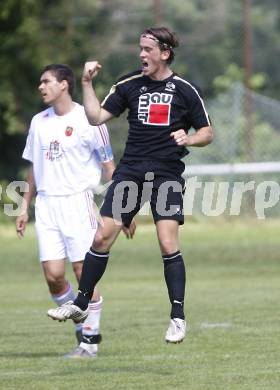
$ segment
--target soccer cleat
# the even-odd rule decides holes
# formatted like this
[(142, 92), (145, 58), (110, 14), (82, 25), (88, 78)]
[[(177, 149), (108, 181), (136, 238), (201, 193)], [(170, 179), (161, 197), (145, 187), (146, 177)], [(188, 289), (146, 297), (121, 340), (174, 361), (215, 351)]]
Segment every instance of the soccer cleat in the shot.
[(87, 318), (89, 310), (87, 309), (83, 311), (77, 306), (73, 304), (73, 301), (69, 301), (64, 304), (54, 309), (49, 309), (47, 313), (48, 316), (55, 320), (61, 321), (65, 321), (68, 319), (72, 319), (75, 323), (79, 323), (84, 321)]
[(165, 337), (165, 341), (168, 343), (178, 343), (182, 342), (185, 337), (186, 333), (186, 321), (179, 318), (175, 318), (171, 319), (170, 324), (167, 330)]
[(96, 344), (88, 346), (84, 346), (84, 343), (82, 343), (71, 352), (65, 355), (64, 357), (68, 359), (77, 358), (96, 358), (97, 356), (98, 347)]

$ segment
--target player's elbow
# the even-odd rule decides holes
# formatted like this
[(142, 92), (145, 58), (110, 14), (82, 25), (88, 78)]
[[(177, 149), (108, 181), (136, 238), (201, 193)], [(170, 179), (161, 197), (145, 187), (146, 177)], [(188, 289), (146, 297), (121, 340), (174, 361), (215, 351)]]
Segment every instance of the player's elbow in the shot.
[(90, 119), (89, 121), (90, 125), (94, 126), (98, 126), (102, 124), (100, 121), (94, 119)]
[(97, 126), (101, 124), (96, 116), (90, 115), (92, 114), (87, 113), (87, 117), (89, 124), (93, 126)]
[(211, 126), (209, 126), (201, 129), (201, 134), (202, 136), (201, 141), (202, 139), (201, 146), (207, 146), (205, 145), (211, 144), (214, 138), (213, 130)]
[(100, 125), (100, 114), (93, 110), (88, 108), (89, 107), (85, 107), (85, 111), (87, 118), (88, 121), (90, 125), (95, 126)]
[(214, 134), (213, 129), (210, 125), (207, 129), (206, 138), (207, 144), (211, 144), (212, 143), (214, 139)]

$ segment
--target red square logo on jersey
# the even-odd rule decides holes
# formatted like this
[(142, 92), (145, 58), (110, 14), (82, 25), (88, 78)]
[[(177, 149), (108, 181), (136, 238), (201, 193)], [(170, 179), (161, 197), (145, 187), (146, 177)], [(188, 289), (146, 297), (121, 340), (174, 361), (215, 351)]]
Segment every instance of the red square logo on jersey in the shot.
[(170, 104), (156, 103), (151, 103), (149, 109), (149, 114), (148, 123), (153, 124), (169, 125), (170, 108)]

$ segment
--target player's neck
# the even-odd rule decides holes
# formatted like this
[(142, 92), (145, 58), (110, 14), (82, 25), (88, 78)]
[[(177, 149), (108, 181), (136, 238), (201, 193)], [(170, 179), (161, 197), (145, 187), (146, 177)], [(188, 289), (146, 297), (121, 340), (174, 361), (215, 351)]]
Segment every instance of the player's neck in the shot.
[(56, 102), (53, 104), (53, 108), (56, 115), (61, 116), (68, 114), (71, 110), (72, 111), (75, 106), (75, 104), (70, 96), (67, 96), (66, 98), (60, 99)]
[(155, 73), (150, 76), (151, 79), (156, 81), (160, 81), (164, 80), (168, 78), (172, 75), (173, 72), (172, 71), (169, 67), (164, 67), (162, 68), (161, 68)]

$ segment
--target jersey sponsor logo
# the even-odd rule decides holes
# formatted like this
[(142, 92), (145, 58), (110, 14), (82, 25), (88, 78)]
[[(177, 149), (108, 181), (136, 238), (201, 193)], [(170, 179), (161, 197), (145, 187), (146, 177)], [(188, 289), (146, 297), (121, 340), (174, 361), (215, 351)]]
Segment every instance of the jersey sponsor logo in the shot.
[(173, 95), (165, 93), (148, 93), (140, 95), (139, 99), (138, 110), (138, 118), (141, 122), (145, 124), (156, 125), (170, 125), (170, 116), (171, 104)]
[(68, 137), (72, 135), (74, 129), (72, 127), (68, 126), (67, 126), (65, 131), (65, 135)]

